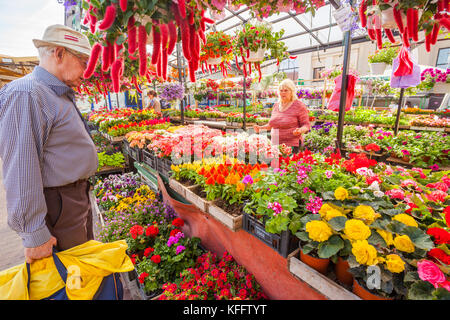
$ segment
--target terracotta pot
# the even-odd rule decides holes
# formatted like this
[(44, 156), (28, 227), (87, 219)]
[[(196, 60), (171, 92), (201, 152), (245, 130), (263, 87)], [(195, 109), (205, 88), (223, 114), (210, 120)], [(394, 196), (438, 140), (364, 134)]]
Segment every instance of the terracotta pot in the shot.
[(300, 250), (300, 260), (312, 268), (325, 275), (330, 261), (329, 259), (316, 258), (306, 254), (303, 254), (302, 250)]
[(382, 297), (378, 295), (372, 293), (361, 286), (355, 278), (353, 281), (353, 287), (352, 292), (364, 300), (393, 300), (393, 298), (388, 298)]
[(353, 276), (349, 271), (348, 273), (349, 266), (348, 262), (340, 257), (338, 257), (338, 261), (336, 265), (335, 266), (335, 272), (338, 280), (344, 284), (351, 286), (353, 282)]

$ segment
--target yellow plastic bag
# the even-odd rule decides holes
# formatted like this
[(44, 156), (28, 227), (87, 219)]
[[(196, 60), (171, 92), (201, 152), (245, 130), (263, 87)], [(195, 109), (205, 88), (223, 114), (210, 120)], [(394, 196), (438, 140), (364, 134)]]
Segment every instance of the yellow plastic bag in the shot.
[(30, 266), (30, 286), (29, 292), (27, 286), (28, 280), (28, 276), (26, 263), (8, 269), (0, 272), (0, 299), (5, 300), (38, 300), (46, 298), (65, 287), (68, 298), (72, 300), (91, 300), (94, 296), (102, 282), (103, 278), (113, 273), (132, 271), (135, 267), (126, 253), (127, 247), (125, 240), (116, 241), (111, 243), (103, 243), (93, 240), (85, 243), (67, 250), (56, 253), (57, 256), (66, 268), (68, 273), (67, 284), (63, 282), (58, 272), (52, 256), (33, 262)]

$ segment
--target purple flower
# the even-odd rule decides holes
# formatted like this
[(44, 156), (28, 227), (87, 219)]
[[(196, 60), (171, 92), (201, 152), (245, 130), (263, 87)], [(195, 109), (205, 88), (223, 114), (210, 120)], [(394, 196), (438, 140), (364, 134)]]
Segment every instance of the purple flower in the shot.
[(254, 181), (253, 180), (251, 176), (252, 175), (247, 175), (243, 178), (242, 183), (246, 184), (245, 185), (249, 184), (253, 184)]
[(186, 249), (184, 246), (180, 245), (178, 247), (177, 245), (176, 251), (177, 256), (179, 254)]

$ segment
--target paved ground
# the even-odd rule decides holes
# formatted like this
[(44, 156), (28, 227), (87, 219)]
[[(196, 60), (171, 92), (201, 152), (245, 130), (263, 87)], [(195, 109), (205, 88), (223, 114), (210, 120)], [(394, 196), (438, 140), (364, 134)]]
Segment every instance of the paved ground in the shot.
[[(22, 242), (21, 238), (13, 231), (8, 227), (7, 222), (6, 197), (6, 193), (3, 182), (2, 169), (2, 163), (0, 159), (0, 271), (4, 270), (17, 265), (24, 263), (24, 258)], [(124, 289), (124, 300), (141, 300), (142, 298), (140, 294), (135, 281), (128, 281), (128, 274), (122, 274), (121, 278)], [(98, 216), (93, 209), (94, 226), (95, 224), (94, 233), (97, 234), (99, 229), (100, 225)]]
[(7, 222), (6, 197), (6, 193), (4, 188), (2, 172), (2, 162), (0, 159), (0, 271), (15, 266), (24, 262), (23, 247), (21, 238), (13, 231), (8, 227)]

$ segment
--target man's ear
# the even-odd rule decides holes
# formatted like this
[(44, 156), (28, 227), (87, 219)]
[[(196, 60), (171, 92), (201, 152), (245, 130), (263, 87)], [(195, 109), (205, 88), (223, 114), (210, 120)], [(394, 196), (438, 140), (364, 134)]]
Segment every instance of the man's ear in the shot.
[(54, 54), (54, 57), (58, 63), (62, 63), (65, 53), (66, 55), (66, 51), (65, 49), (61, 47), (57, 47), (54, 51), (53, 56)]

